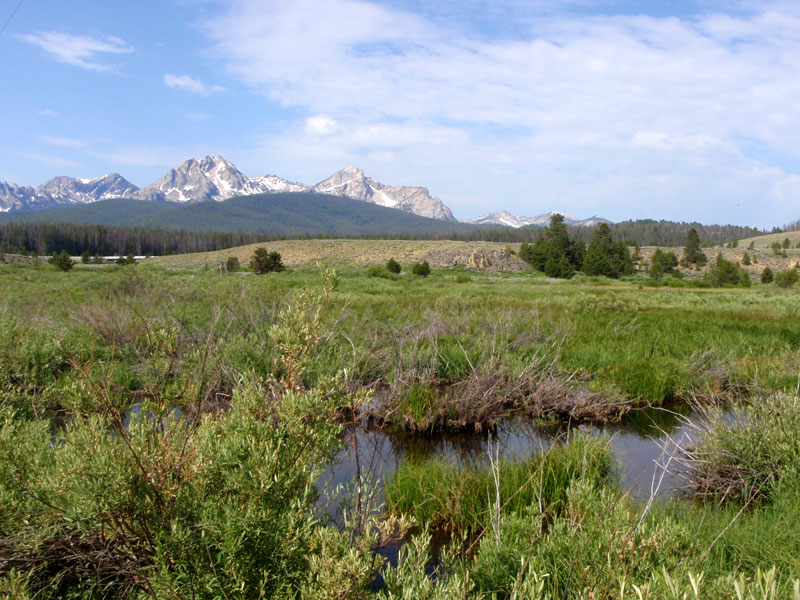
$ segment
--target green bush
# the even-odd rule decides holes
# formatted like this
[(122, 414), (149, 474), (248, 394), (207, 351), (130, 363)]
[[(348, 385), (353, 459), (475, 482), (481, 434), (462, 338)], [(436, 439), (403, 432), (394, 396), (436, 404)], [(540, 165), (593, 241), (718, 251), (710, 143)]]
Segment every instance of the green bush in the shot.
[(771, 267), (765, 266), (761, 273), (761, 283), (766, 284), (772, 283), (774, 280), (774, 274)]
[(240, 263), (237, 257), (231, 256), (226, 259), (225, 266), (226, 271), (230, 272), (234, 272), (238, 271), (240, 267)]
[(394, 258), (390, 258), (386, 264), (386, 268), (390, 273), (399, 274), (401, 273), (402, 268), (399, 262), (397, 262)]
[(251, 269), (255, 273), (262, 274), (272, 272), (280, 272), (286, 270), (281, 260), (281, 256), (277, 251), (268, 252), (266, 248), (258, 246), (255, 250), (250, 262)]
[(398, 278), (397, 274), (391, 271), (383, 266), (377, 265), (373, 265), (367, 268), (367, 273), (370, 277), (374, 277), (393, 280), (397, 280)]
[(428, 277), (431, 272), (431, 267), (427, 261), (423, 261), (422, 263), (417, 263), (413, 265), (412, 270), (412, 274), (423, 277)]
[(749, 287), (751, 283), (750, 277), (748, 272), (734, 263), (723, 258), (720, 252), (717, 256), (716, 260), (707, 273), (705, 277), (710, 283), (712, 287), (734, 286), (745, 287)]
[(694, 468), (692, 472), (692, 489), (696, 495), (718, 502), (729, 501), (742, 504), (757, 500), (770, 501), (778, 488), (786, 482), (800, 483), (800, 406), (796, 398), (782, 394), (759, 400), (747, 406), (733, 421), (720, 413), (712, 413), (710, 424), (689, 456)]
[(59, 253), (55, 253), (48, 259), (48, 263), (54, 266), (60, 270), (65, 272), (70, 270), (74, 266), (74, 262), (66, 251), (62, 251)]
[(785, 288), (789, 288), (799, 281), (798, 272), (797, 268), (791, 268), (786, 270), (778, 272), (775, 276), (775, 283), (780, 287)]

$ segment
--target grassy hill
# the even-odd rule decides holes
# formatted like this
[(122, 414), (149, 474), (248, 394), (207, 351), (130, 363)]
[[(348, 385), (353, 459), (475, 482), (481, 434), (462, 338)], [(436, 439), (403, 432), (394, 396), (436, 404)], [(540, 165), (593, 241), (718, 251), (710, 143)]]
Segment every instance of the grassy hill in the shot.
[[(487, 270), (521, 270), (529, 267), (516, 256), (508, 253), (508, 244), (488, 242), (468, 242), (441, 240), (435, 241), (401, 240), (334, 240), (314, 239), (310, 240), (285, 240), (253, 244), (217, 251), (149, 258), (148, 264), (163, 266), (186, 267), (213, 266), (224, 262), (228, 257), (235, 256), (243, 264), (248, 264), (256, 247), (265, 247), (270, 251), (276, 251), (281, 254), (283, 263), (289, 266), (303, 266), (322, 261), (336, 265), (355, 265), (360, 266), (385, 263), (390, 258), (394, 258), (404, 266), (425, 260), (435, 267), (469, 266), (484, 259)], [(516, 250), (518, 245), (510, 245)]]
[(792, 249), (796, 248), (800, 241), (800, 231), (793, 231), (791, 232), (785, 232), (768, 234), (739, 240), (739, 246), (746, 248), (752, 243), (756, 249), (768, 250), (775, 241), (782, 243), (787, 238), (790, 240)]
[(202, 231), (238, 231), (283, 234), (333, 234), (338, 235), (440, 233), (467, 232), (475, 230), (475, 226), (459, 223), (450, 223), (351, 199), (312, 193), (279, 193), (237, 197), (221, 202), (206, 202), (181, 205), (123, 199), (107, 200), (85, 205), (67, 207), (31, 213), (15, 213), (4, 215), (2, 221), (56, 222)]

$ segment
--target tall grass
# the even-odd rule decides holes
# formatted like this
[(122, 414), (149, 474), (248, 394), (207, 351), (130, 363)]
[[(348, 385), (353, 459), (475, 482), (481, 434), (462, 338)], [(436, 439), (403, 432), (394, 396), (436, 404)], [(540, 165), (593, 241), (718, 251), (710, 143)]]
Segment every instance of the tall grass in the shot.
[[(491, 509), (486, 496), (495, 496), (495, 481), (488, 465), (474, 463), (463, 465), (452, 464), (443, 458), (430, 458), (422, 460), (410, 459), (401, 464), (385, 485), (386, 510), (412, 516), (416, 521), (429, 527), (464, 534), (475, 533), (487, 527)], [(520, 513), (535, 505), (540, 511), (555, 514), (563, 510), (566, 491), (573, 480), (584, 479), (598, 484), (608, 476), (610, 465), (610, 452), (604, 439), (577, 436), (569, 444), (552, 446), (546, 453), (523, 460), (500, 459), (499, 464), (499, 495), (503, 513)]]

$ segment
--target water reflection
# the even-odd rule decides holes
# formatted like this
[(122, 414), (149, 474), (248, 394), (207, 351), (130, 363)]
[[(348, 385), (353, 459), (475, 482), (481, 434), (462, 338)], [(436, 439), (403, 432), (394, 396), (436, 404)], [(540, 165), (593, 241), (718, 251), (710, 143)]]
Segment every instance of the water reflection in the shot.
[[(671, 496), (682, 484), (679, 462), (670, 457), (694, 442), (698, 417), (685, 406), (680, 407), (642, 409), (632, 413), (625, 424), (579, 425), (557, 422), (550, 424), (520, 417), (505, 421), (493, 432), (444, 432), (424, 434), (374, 429), (350, 428), (344, 432), (345, 449), (337, 456), (335, 464), (327, 472), (320, 487), (346, 486), (353, 481), (360, 467), (362, 475), (370, 475), (375, 484), (374, 507), (379, 510), (383, 503), (383, 481), (393, 473), (402, 461), (437, 456), (456, 464), (487, 465), (487, 443), (490, 438), (499, 442), (501, 456), (523, 458), (544, 452), (554, 444), (568, 443), (570, 438), (580, 432), (594, 436), (608, 436), (613, 456), (613, 475), (622, 488), (635, 496), (646, 498), (652, 493), (662, 497)], [(330, 515), (338, 515), (348, 494), (341, 489), (324, 503), (323, 510)]]

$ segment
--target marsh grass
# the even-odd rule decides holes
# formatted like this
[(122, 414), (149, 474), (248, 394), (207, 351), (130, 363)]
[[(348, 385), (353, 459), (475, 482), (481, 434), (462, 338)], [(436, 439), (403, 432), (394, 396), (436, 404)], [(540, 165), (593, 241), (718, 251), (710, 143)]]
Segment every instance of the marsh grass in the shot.
[(368, 400), (366, 390), (386, 395), (399, 425), (409, 415), (420, 429), (486, 427), (512, 410), (539, 411), (553, 419), (627, 418), (628, 408), (699, 399), (704, 406), (738, 398), (750, 401), (743, 422), (719, 420), (695, 448), (694, 487), (702, 501), (657, 505), (642, 519), (643, 507), (608, 483), (608, 450), (601, 441), (578, 438), (531, 459), (470, 464), (412, 460), (401, 465), (385, 491), (390, 510), (466, 538), (472, 549), (452, 548), (434, 582), (426, 574), (424, 543), (406, 554), (383, 595), (484, 598), (732, 598), (790, 597), (800, 573), (798, 478), (797, 366), (800, 362), (800, 309), (795, 292), (758, 286), (745, 290), (642, 287), (631, 281), (582, 280), (556, 283), (531, 274), (475, 274), (457, 285), (451, 273), (436, 268), (428, 279), (370, 277), (363, 267), (346, 267), (320, 315), (302, 289), (321, 289), (324, 276), (307, 268), (266, 276), (134, 266), (75, 269), (61, 274), (45, 266), (0, 264), (0, 593), (26, 597), (314, 597), (365, 598), (379, 561), (373, 553), (379, 521), (353, 516), (344, 532), (320, 525), (315, 508), (316, 479), (341, 446), (340, 407)]
[[(411, 459), (401, 464), (385, 486), (387, 511), (412, 516), (417, 522), (431, 528), (453, 532), (460, 536), (477, 534), (488, 526), (491, 508), (486, 495), (494, 496), (495, 482), (489, 465), (481, 463), (454, 464), (443, 458)], [(553, 446), (542, 454), (523, 460), (499, 460), (499, 496), (503, 513), (522, 513), (530, 506), (536, 506), (541, 511), (553, 515), (563, 512), (566, 491), (573, 480), (584, 479), (596, 483), (607, 480), (610, 468), (610, 452), (606, 440), (579, 436), (567, 444)]]

